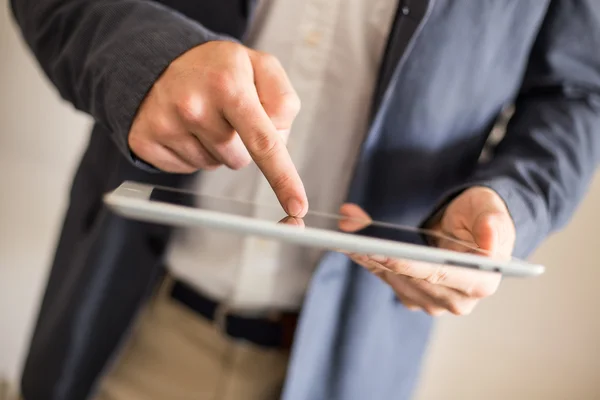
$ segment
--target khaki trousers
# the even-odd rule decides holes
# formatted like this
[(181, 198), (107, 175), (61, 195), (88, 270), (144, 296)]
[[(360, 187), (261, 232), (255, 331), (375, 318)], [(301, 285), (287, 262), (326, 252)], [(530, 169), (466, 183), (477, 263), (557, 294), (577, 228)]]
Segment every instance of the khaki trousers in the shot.
[(140, 316), (137, 326), (116, 363), (101, 382), (95, 400), (240, 400), (273, 400), (279, 398), (286, 371), (289, 356), (287, 351), (276, 349), (266, 349), (249, 343), (236, 341), (225, 335), (211, 322), (167, 296), (169, 278)]

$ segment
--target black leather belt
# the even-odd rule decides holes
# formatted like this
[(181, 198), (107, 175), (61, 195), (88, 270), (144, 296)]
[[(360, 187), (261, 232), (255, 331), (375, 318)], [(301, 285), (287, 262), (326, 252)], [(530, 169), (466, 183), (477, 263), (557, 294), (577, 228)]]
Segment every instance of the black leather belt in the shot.
[(250, 318), (229, 313), (223, 305), (205, 297), (184, 282), (175, 280), (170, 291), (170, 297), (179, 302), (203, 317), (214, 322), (228, 335), (234, 338), (245, 340), (260, 346), (272, 348), (290, 349), (293, 341), (293, 336), (297, 325), (298, 313), (280, 313), (272, 318)]

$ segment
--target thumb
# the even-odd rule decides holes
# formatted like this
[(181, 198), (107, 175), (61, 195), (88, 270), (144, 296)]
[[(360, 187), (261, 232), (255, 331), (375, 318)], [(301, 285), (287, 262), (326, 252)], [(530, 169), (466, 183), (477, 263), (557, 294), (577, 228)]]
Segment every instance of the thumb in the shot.
[(472, 229), (472, 233), (474, 241), (480, 248), (493, 254), (494, 253), (498, 252), (503, 242), (504, 242), (510, 239), (506, 237), (507, 233), (506, 225), (507, 223), (506, 218), (502, 213), (494, 212), (482, 212), (475, 220)]

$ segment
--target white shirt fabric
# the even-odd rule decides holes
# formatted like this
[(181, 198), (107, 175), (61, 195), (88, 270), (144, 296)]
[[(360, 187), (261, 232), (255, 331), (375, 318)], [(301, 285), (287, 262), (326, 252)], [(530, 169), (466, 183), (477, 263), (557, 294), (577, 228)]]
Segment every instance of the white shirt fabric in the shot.
[[(263, 0), (259, 5), (247, 46), (275, 55), (281, 62), (302, 102), (302, 109), (295, 121), (288, 140), (288, 149), (306, 188), (311, 210), (336, 213), (345, 199), (356, 159), (367, 128), (372, 96), (383, 52), (398, 3), (394, 0)], [(259, 238), (200, 229), (182, 229), (176, 231), (167, 253), (166, 263), (173, 274), (213, 299), (229, 303), (230, 307), (239, 312), (260, 313), (276, 310), (299, 310), (314, 268), (322, 255), (321, 251)], [(202, 174), (191, 190), (200, 193), (265, 204), (279, 204), (271, 188), (253, 163), (239, 172), (223, 168)], [(253, 216), (274, 219), (282, 215), (266, 215), (264, 211), (254, 209)]]

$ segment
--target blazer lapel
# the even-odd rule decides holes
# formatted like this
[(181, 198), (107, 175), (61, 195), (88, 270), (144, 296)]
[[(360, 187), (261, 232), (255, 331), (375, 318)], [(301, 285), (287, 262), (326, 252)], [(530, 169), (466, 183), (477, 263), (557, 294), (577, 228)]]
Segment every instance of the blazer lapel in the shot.
[(371, 119), (374, 119), (380, 107), (395, 71), (403, 55), (407, 50), (411, 43), (411, 41), (426, 15), (432, 0), (400, 0), (394, 19), (380, 67), (378, 79), (374, 92), (371, 113)]

